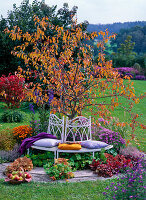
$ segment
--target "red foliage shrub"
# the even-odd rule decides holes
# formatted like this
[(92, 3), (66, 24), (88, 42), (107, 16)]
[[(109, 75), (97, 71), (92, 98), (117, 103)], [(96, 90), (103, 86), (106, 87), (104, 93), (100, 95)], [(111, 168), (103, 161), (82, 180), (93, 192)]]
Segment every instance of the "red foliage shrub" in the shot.
[(99, 176), (108, 177), (112, 177), (113, 175), (113, 168), (112, 170), (111, 166), (109, 166), (106, 164), (101, 163), (98, 167), (97, 165), (96, 172)]
[(21, 77), (16, 76), (18, 75), (13, 75), (9, 74), (7, 78), (4, 74), (0, 79), (0, 93), (1, 101), (5, 102), (8, 106), (9, 108), (14, 107), (18, 107), (20, 106), (20, 102), (23, 100), (25, 95), (24, 90), (24, 81), (25, 79)]
[(90, 166), (93, 171), (95, 171), (100, 164), (100, 161), (98, 159), (97, 161), (93, 159), (92, 164)]
[(105, 153), (105, 156), (107, 159), (105, 163), (104, 162), (100, 160), (96, 161), (93, 158), (92, 164), (90, 166), (93, 171), (94, 169), (96, 173), (100, 176), (106, 177), (110, 177), (117, 173), (122, 171), (126, 169), (126, 167), (130, 167), (131, 168), (133, 167), (132, 163), (130, 159), (126, 159), (123, 155), (119, 155), (119, 153), (117, 156), (113, 157), (112, 155)]

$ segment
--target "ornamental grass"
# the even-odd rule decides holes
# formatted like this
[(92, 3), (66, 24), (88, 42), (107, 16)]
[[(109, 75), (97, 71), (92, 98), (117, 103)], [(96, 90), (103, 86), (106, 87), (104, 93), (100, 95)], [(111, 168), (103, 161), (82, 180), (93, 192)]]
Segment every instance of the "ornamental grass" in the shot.
[[(0, 150), (8, 151), (12, 150), (15, 144), (16, 144), (16, 140), (12, 132), (12, 129), (8, 128), (4, 129), (6, 130), (0, 130)], [(1, 153), (0, 156), (1, 158)]]

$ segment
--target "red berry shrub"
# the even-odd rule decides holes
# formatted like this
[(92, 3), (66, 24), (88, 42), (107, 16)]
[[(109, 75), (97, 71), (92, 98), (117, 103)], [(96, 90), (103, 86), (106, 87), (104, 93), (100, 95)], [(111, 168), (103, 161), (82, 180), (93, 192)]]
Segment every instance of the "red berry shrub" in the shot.
[(109, 154), (105, 153), (105, 156), (107, 159), (105, 163), (104, 162), (100, 160), (96, 161), (93, 159), (91, 166), (90, 164), (91, 169), (95, 171), (99, 176), (107, 177), (111, 177), (115, 174), (119, 172), (121, 172), (127, 168), (125, 167), (129, 167), (131, 168), (133, 167), (132, 163), (130, 159), (126, 159), (123, 155), (119, 155), (119, 154), (116, 156), (115, 157)]
[(25, 95), (24, 90), (24, 81), (25, 79), (21, 77), (16, 76), (18, 75), (13, 75), (9, 74), (7, 78), (4, 74), (0, 79), (0, 93), (1, 101), (5, 102), (8, 106), (9, 108), (14, 107), (18, 107), (20, 106), (20, 102), (23, 100)]

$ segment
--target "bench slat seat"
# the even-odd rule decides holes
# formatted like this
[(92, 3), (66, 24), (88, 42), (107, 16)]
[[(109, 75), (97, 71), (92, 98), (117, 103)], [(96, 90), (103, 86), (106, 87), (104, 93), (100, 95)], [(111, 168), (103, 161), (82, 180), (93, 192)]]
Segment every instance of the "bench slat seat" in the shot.
[[(93, 154), (93, 159), (94, 157), (94, 153), (102, 150), (100, 149), (102, 148), (94, 149), (90, 149), (82, 147), (80, 150), (65, 150), (57, 149), (57, 160), (59, 157), (59, 153), (88, 153), (92, 152)], [(103, 149), (107, 150), (113, 148), (113, 145), (109, 145), (106, 147), (101, 149)]]

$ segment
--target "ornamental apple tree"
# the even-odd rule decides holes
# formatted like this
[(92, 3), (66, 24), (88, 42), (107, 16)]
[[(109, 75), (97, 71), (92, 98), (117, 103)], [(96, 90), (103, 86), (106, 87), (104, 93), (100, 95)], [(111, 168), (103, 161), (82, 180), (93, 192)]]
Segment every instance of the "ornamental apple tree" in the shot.
[[(37, 31), (33, 33), (22, 33), (19, 27), (15, 26), (10, 32), (8, 29), (5, 30), (10, 36), (13, 41), (17, 39), (23, 41), (22, 45), (15, 47), (13, 54), (23, 59), (27, 68), (25, 71), (19, 66), (19, 73), (28, 80), (28, 93), (29, 99), (41, 104), (48, 102), (50, 103), (52, 112), (59, 112), (67, 116), (71, 119), (77, 115), (81, 115), (83, 109), (88, 108), (91, 112), (93, 116), (97, 116), (105, 118), (109, 118), (111, 114), (111, 110), (115, 110), (115, 107), (122, 106), (122, 100), (124, 97), (127, 101), (127, 106), (122, 108), (130, 112), (134, 104), (139, 102), (139, 100), (135, 95), (133, 84), (130, 80), (130, 77), (125, 77), (126, 82), (121, 78), (116, 70), (112, 68), (112, 61), (105, 61), (104, 52), (105, 49), (104, 44), (108, 42), (108, 40), (115, 37), (115, 35), (109, 35), (108, 31), (98, 33), (94, 32), (90, 34), (84, 31), (81, 24), (77, 24), (74, 20), (68, 30), (64, 29), (63, 27), (55, 26), (51, 23), (47, 17), (45, 17), (41, 20), (35, 15), (34, 19)], [(98, 62), (98, 67), (93, 64), (92, 49), (90, 45), (87, 45), (85, 41), (93, 39), (99, 35), (101, 35), (103, 39), (96, 45), (99, 49)], [(50, 35), (45, 34), (48, 27), (50, 30)], [(53, 97), (50, 102), (50, 90)], [(132, 119), (136, 116), (131, 114)], [(28, 52), (28, 48), (32, 50)]]

